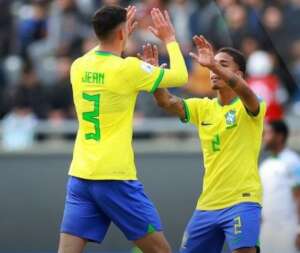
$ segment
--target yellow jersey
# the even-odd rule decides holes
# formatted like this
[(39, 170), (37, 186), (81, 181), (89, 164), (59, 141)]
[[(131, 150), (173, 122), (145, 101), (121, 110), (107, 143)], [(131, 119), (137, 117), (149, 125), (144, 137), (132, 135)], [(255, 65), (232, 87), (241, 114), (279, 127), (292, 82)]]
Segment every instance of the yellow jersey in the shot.
[(135, 180), (137, 176), (132, 145), (133, 119), (137, 95), (141, 91), (154, 92), (158, 86), (164, 87), (181, 86), (187, 81), (187, 70), (181, 53), (178, 44), (174, 42), (167, 46), (170, 57), (171, 65), (171, 69), (164, 69), (150, 65), (134, 57), (122, 58), (107, 52), (93, 50), (76, 60), (71, 67), (71, 80), (75, 107), (79, 124), (69, 175), (75, 176), (81, 178), (95, 180)]
[(185, 121), (190, 122), (197, 127), (203, 152), (204, 162), (204, 168), (203, 189), (197, 204), (197, 209), (202, 210), (216, 210), (226, 208), (242, 202), (252, 202), (261, 203), (262, 199), (262, 188), (259, 175), (258, 166), (258, 159), (261, 146), (264, 118), (266, 107), (265, 102), (260, 102), (260, 110), (258, 116), (253, 116), (247, 111), (239, 98), (236, 98), (231, 104), (223, 106), (220, 104), (217, 98), (213, 99), (204, 98), (204, 99), (193, 98), (184, 100), (184, 104), (186, 115)]

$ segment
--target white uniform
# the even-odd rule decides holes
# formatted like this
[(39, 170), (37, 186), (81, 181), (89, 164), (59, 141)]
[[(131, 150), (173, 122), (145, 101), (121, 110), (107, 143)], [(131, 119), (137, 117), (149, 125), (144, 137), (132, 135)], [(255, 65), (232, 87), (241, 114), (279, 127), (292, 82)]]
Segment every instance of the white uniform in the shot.
[(261, 164), (260, 173), (263, 186), (263, 206), (262, 213), (263, 221), (261, 231), (261, 248), (263, 253), (294, 253), (298, 252), (295, 246), (295, 242), (298, 225), (298, 220), (295, 202), (293, 201), (292, 188), (299, 183), (300, 160), (296, 153), (287, 149), (276, 157), (272, 157), (267, 159)]
[(288, 148), (285, 148), (278, 156), (279, 159), (285, 163), (286, 163), (289, 171), (292, 176), (293, 183), (294, 185), (292, 186), (300, 185), (300, 156), (294, 151)]

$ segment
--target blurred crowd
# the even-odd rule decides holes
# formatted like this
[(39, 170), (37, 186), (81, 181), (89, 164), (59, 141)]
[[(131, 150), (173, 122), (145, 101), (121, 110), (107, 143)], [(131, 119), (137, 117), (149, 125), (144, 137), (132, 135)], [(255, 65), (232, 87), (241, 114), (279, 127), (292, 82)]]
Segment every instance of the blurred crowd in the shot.
[[(153, 6), (169, 10), (190, 72), (190, 81), (184, 88), (173, 90), (177, 94), (183, 96), (214, 96), (210, 88), (208, 71), (191, 61), (188, 54), (193, 48), (192, 37), (196, 34), (203, 34), (211, 41), (216, 49), (226, 46), (232, 46), (241, 50), (249, 60), (247, 67), (249, 85), (268, 102), (268, 119), (280, 119), (287, 113), (300, 113), (300, 11), (300, 0), (145, 0), (131, 1), (110, 0), (0, 0), (0, 119), (18, 119), (18, 117), (34, 119), (46, 119), (57, 121), (75, 118), (69, 75), (70, 66), (73, 60), (95, 46), (97, 42), (89, 22), (95, 10), (105, 4), (120, 4), (124, 6), (135, 4), (138, 9), (137, 18), (140, 26), (129, 41), (125, 55), (136, 55), (141, 49), (142, 44), (146, 42), (159, 43), (147, 29), (151, 21), (149, 13)], [(146, 117), (166, 116), (154, 105), (151, 95), (141, 94), (138, 100), (136, 117)], [(168, 63), (165, 47), (160, 47), (160, 61)], [(17, 123), (8, 122), (12, 125)]]

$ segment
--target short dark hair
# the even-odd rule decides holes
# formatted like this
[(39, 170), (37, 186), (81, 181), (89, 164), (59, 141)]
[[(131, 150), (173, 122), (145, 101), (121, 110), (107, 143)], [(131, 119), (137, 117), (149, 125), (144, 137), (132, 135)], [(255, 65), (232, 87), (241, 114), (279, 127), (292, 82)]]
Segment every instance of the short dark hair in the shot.
[(268, 123), (272, 130), (277, 134), (279, 134), (283, 136), (283, 141), (286, 142), (289, 136), (289, 129), (287, 124), (282, 120), (273, 120)]
[(119, 6), (105, 6), (96, 11), (92, 19), (92, 24), (95, 32), (97, 36), (100, 40), (105, 40), (109, 38), (115, 28), (119, 25), (124, 22), (126, 22), (127, 16), (127, 11), (126, 9)]
[(231, 47), (226, 47), (219, 49), (217, 53), (225, 53), (231, 56), (236, 64), (239, 66), (239, 70), (243, 72), (244, 76), (246, 73), (246, 61), (245, 57), (242, 52), (238, 50)]

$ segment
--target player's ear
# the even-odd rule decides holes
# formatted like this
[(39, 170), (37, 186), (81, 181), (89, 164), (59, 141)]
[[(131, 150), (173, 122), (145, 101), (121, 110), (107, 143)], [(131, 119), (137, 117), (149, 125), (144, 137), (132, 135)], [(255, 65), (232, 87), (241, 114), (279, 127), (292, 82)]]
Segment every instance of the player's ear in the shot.
[(120, 41), (124, 40), (124, 35), (125, 37), (123, 29), (118, 29), (116, 32), (116, 34), (119, 41), (120, 39)]
[(242, 71), (238, 70), (237, 69), (236, 73), (239, 77), (244, 78), (244, 73)]

